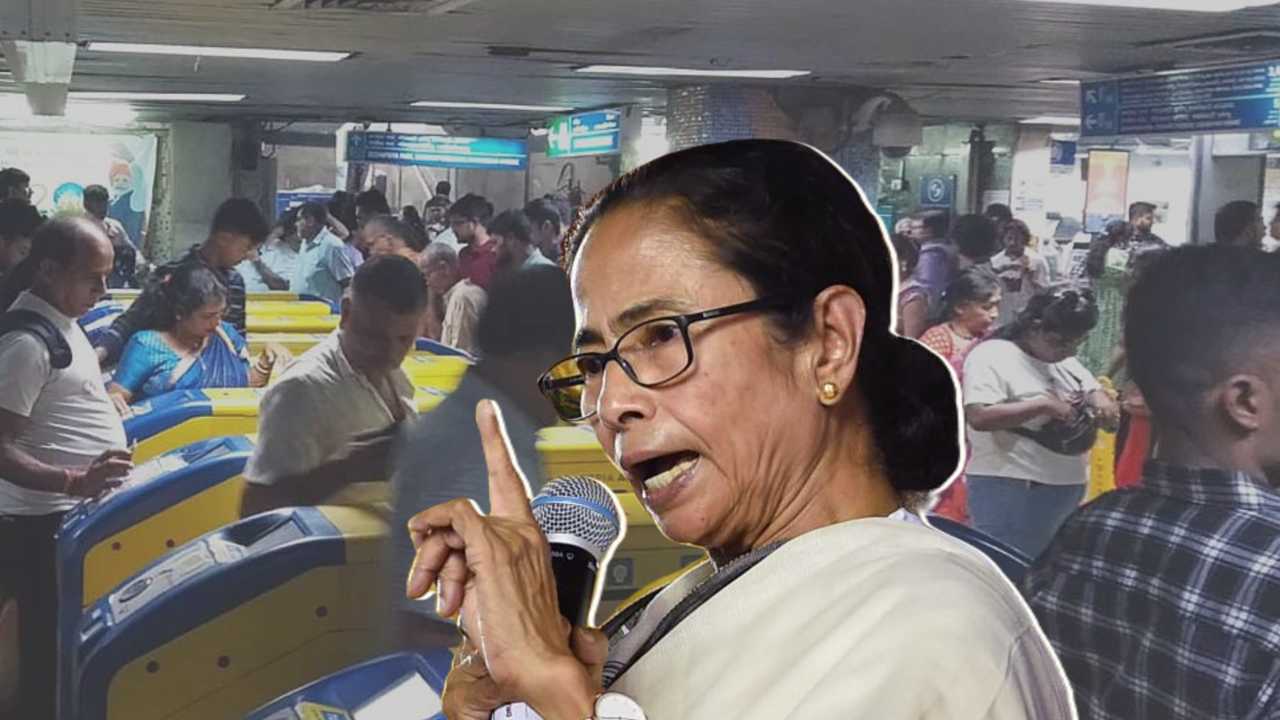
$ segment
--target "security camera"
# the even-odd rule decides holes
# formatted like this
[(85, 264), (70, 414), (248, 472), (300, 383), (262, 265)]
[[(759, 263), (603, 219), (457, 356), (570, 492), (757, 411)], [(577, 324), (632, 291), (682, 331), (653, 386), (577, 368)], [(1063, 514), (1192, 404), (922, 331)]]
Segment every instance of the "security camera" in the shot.
[(891, 107), (877, 116), (873, 122), (873, 144), (881, 148), (883, 154), (892, 159), (901, 159), (910, 153), (911, 149), (923, 142), (923, 123), (919, 114), (905, 106)]

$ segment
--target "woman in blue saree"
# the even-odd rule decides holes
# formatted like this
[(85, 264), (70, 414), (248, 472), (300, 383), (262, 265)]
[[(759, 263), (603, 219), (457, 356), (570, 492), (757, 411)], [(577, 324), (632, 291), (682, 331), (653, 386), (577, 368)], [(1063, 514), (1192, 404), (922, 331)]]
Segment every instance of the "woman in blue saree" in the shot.
[(212, 272), (203, 266), (193, 265), (176, 271), (161, 288), (169, 301), (163, 317), (151, 318), (147, 324), (152, 328), (135, 333), (125, 347), (108, 389), (119, 409), (125, 414), (130, 403), (175, 390), (265, 386), (283, 351), (274, 347), (266, 349), (251, 365), (246, 340), (230, 325), (222, 321), (226, 300), (226, 288)]

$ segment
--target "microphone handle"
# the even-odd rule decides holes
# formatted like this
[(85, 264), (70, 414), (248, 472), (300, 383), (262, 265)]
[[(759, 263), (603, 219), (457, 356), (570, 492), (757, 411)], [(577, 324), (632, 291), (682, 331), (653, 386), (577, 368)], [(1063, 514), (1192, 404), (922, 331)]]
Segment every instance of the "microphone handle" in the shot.
[(552, 567), (556, 581), (558, 599), (560, 612), (575, 627), (586, 626), (592, 603), (592, 596), (599, 567), (599, 563), (592, 553), (574, 544), (561, 541), (557, 538), (551, 538), (549, 542)]
[[(585, 626), (592, 603), (592, 597), (599, 564), (592, 553), (573, 543), (563, 536), (549, 537), (551, 562), (556, 582), (560, 613), (576, 627)], [(491, 713), (490, 720), (543, 720), (532, 708), (523, 703), (513, 703), (499, 707)]]

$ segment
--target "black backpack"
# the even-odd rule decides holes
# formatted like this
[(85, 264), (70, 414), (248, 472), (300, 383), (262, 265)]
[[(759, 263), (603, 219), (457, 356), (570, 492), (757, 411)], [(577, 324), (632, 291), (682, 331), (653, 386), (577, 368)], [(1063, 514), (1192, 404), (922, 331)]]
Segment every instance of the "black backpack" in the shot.
[(49, 352), (51, 366), (55, 369), (64, 369), (70, 365), (72, 358), (72, 351), (65, 337), (57, 327), (45, 317), (36, 312), (17, 308), (0, 314), (0, 336), (13, 332), (28, 332), (41, 340)]

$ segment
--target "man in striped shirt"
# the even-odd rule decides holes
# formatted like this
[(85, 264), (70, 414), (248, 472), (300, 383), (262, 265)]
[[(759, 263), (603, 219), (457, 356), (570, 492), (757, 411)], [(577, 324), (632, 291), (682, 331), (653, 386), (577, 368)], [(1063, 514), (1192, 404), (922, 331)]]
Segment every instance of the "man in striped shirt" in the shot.
[(1196, 247), (1167, 251), (1144, 270), (1130, 293), (1125, 315), (1125, 342), (1129, 369), (1151, 411), (1158, 449), (1147, 465), (1141, 486), (1106, 493), (1070, 517), (1028, 576), (1026, 594), (1076, 691), (1079, 714), (1082, 719), (1151, 720), (1194, 718), (1272, 720), (1280, 715), (1280, 441), (1280, 256), (1246, 248)]
[(100, 362), (104, 367), (116, 362), (123, 347), (135, 332), (147, 328), (155, 317), (165, 315), (164, 299), (159, 287), (179, 268), (196, 263), (205, 265), (223, 281), (228, 290), (224, 320), (234, 326), (241, 334), (245, 334), (246, 302), (244, 279), (234, 268), (246, 257), (251, 249), (260, 245), (269, 233), (269, 227), (262, 213), (252, 201), (241, 198), (233, 198), (221, 204), (215, 214), (208, 238), (202, 243), (192, 248), (181, 258), (158, 268), (142, 293), (97, 341), (94, 346)]

